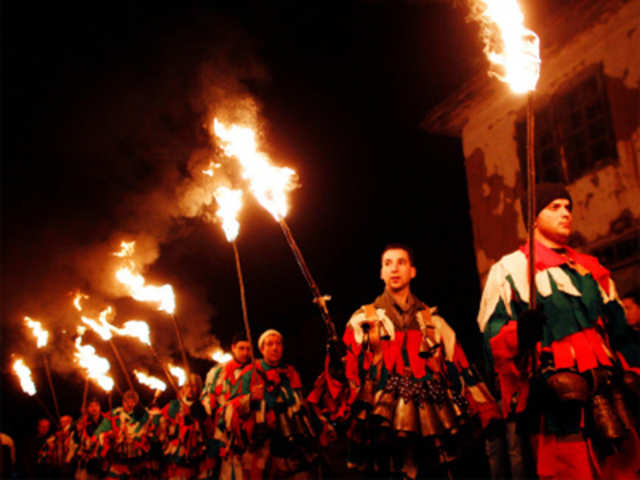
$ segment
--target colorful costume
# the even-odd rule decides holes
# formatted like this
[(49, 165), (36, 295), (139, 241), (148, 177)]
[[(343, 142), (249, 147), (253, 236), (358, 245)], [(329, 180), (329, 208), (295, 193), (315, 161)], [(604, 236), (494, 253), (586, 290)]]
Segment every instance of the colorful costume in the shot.
[(162, 441), (163, 449), (163, 456), (166, 462), (167, 478), (171, 480), (183, 480), (196, 478), (200, 464), (205, 452), (205, 444), (202, 425), (199, 418), (195, 418), (192, 414), (190, 405), (182, 399), (173, 399), (162, 409), (159, 419), (158, 432), (156, 436)]
[[(341, 389), (327, 369), (308, 399), (329, 419), (349, 418), (348, 436), (351, 442), (348, 464), (351, 468), (378, 472), (401, 471), (411, 479), (417, 476), (420, 465), (412, 451), (417, 447), (416, 439), (421, 437), (437, 449), (438, 455), (436, 461), (447, 463), (454, 457), (447, 450), (460, 427), (474, 417), (485, 425), (499, 416), (496, 404), (483, 382), (469, 364), (453, 330), (435, 311), (410, 294), (407, 305), (400, 306), (386, 290), (373, 304), (363, 306), (351, 317), (343, 338), (347, 351), (345, 362), (346, 382)], [(327, 400), (334, 404), (334, 412), (329, 411)]]
[[(205, 408), (210, 409), (215, 419), (215, 439), (218, 445), (221, 458), (220, 478), (248, 478), (252, 479), (269, 478), (307, 478), (314, 458), (312, 442), (315, 434), (301, 391), (302, 385), (298, 374), (292, 366), (271, 367), (261, 360), (243, 367), (233, 360), (224, 365), (213, 369), (207, 377), (203, 401)], [(251, 388), (264, 388), (264, 400), (252, 401)]]
[[(556, 477), (591, 478), (593, 471), (600, 469), (604, 477), (612, 468), (637, 469), (640, 465), (632, 465), (638, 456), (634, 423), (624, 405), (624, 397), (633, 394), (622, 387), (623, 378), (631, 387), (640, 372), (639, 346), (631, 341), (621, 305), (608, 271), (593, 257), (581, 254), (569, 248), (557, 252), (536, 242), (536, 284), (538, 309), (545, 317), (537, 349), (534, 382), (530, 382), (534, 370), (524, 371), (518, 349), (517, 324), (519, 315), (528, 309), (529, 299), (527, 255), (526, 246), (504, 257), (490, 269), (477, 319), (485, 341), (485, 348), (501, 399), (502, 412), (505, 418), (513, 418), (525, 412), (532, 414), (536, 408), (541, 415), (541, 430), (536, 442), (538, 474), (542, 477)], [(602, 459), (611, 444), (631, 455), (627, 465), (621, 465), (615, 455)], [(600, 453), (600, 464), (592, 453), (594, 449)]]
[(73, 475), (75, 456), (78, 445), (75, 439), (73, 423), (69, 423), (62, 428), (60, 428), (53, 434), (49, 436), (40, 449), (38, 456), (38, 464), (46, 465), (52, 477), (66, 478)]
[(107, 478), (116, 478), (120, 479), (139, 478), (144, 476), (148, 469), (148, 456), (150, 449), (150, 435), (153, 434), (154, 425), (147, 410), (138, 405), (132, 412), (126, 412), (123, 407), (117, 407), (106, 414), (104, 419), (95, 432), (98, 442), (96, 454), (97, 459), (107, 459), (110, 464)]
[[(86, 480), (98, 478), (98, 471), (90, 472), (87, 469), (89, 462), (96, 458), (95, 452), (98, 445), (97, 437), (94, 434), (98, 427), (102, 422), (104, 418), (102, 414), (98, 415), (95, 419), (85, 413), (76, 423), (75, 434), (75, 440), (78, 445), (76, 454), (78, 462), (75, 477), (76, 480)], [(94, 460), (90, 470), (94, 469), (99, 470), (100, 465), (98, 460)]]

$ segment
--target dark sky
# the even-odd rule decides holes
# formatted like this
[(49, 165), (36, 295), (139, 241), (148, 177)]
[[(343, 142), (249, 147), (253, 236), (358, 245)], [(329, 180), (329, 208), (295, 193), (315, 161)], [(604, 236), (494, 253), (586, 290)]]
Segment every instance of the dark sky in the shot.
[[(425, 112), (485, 64), (475, 26), (465, 22), (466, 10), (444, 1), (386, 1), (338, 2), (194, 2), (187, 6), (161, 7), (157, 4), (4, 2), (2, 14), (2, 313), (4, 366), (13, 352), (33, 362), (39, 390), (48, 398), (32, 343), (20, 321), (25, 314), (43, 319), (54, 335), (52, 357), (63, 355), (77, 319), (68, 309), (72, 292), (81, 289), (122, 311), (143, 314), (156, 332), (165, 332), (162, 353), (179, 358), (167, 319), (100, 289), (101, 259), (116, 240), (147, 235), (157, 241), (157, 258), (147, 264), (146, 276), (151, 283), (169, 282), (176, 288), (179, 318), (193, 348), (203, 333), (213, 333), (226, 345), (234, 332), (242, 329), (240, 304), (232, 252), (218, 225), (178, 213), (176, 187), (188, 184), (196, 153), (216, 149), (206, 128), (213, 112), (237, 98), (252, 97), (259, 109), (262, 145), (276, 163), (296, 169), (302, 187), (290, 193), (291, 209), (287, 220), (321, 289), (334, 297), (329, 307), (340, 333), (353, 310), (380, 294), (379, 255), (385, 243), (404, 242), (415, 248), (418, 273), (412, 290), (428, 304), (435, 305), (456, 330), (470, 357), (479, 357), (480, 347), (475, 319), (479, 293), (460, 140), (432, 137), (417, 127)], [(238, 242), (246, 283), (248, 309), (254, 335), (272, 326), (285, 335), (285, 357), (297, 366), (308, 385), (321, 368), (324, 346), (322, 320), (276, 222), (254, 200), (246, 200)], [(3, 424), (9, 407), (25, 400), (6, 367), (3, 371)], [(59, 390), (82, 389), (79, 375), (54, 359)], [(123, 345), (131, 364), (144, 355), (136, 346)], [(65, 410), (75, 413), (81, 400), (67, 396)], [(202, 375), (211, 363), (193, 360)]]

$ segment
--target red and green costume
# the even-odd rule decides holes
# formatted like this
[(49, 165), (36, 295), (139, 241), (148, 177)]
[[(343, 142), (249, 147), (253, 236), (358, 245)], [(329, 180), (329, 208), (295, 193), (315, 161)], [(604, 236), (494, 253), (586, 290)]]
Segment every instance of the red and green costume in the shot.
[[(624, 313), (609, 272), (594, 257), (579, 253), (567, 247), (558, 252), (536, 242), (536, 303), (545, 318), (537, 348), (537, 371), (544, 370), (546, 378), (557, 372), (571, 372), (586, 376), (596, 371), (606, 371), (619, 376), (626, 372), (640, 373), (640, 348), (629, 334)], [(517, 318), (529, 308), (528, 268), (527, 245), (504, 257), (490, 269), (482, 298), (478, 318), (479, 328), (483, 332), (488, 364), (495, 378), (504, 418), (512, 418), (530, 409), (530, 404), (537, 403), (542, 411), (541, 430), (536, 443), (538, 475), (557, 478), (568, 473), (589, 478), (594, 470), (589, 465), (596, 460), (590, 453), (590, 443), (585, 440), (585, 410), (577, 410), (572, 414), (546, 407), (537, 399), (529, 399), (531, 370), (525, 371), (518, 364)]]

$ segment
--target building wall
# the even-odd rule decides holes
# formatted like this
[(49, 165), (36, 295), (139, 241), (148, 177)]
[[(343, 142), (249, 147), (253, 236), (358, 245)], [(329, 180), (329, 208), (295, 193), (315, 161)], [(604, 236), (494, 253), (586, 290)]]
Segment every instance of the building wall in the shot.
[[(616, 230), (612, 226), (622, 215), (632, 219), (631, 224), (638, 226), (640, 218), (640, 2), (628, 2), (617, 11), (607, 13), (590, 29), (573, 38), (567, 45), (542, 51), (541, 77), (534, 97), (537, 106), (549, 101), (552, 95), (590, 66), (602, 63), (619, 160), (616, 164), (606, 166), (584, 176), (567, 186), (574, 200), (574, 229), (581, 240), (583, 250), (613, 235)], [(515, 137), (515, 122), (523, 117), (527, 97), (513, 94), (504, 84), (496, 95), (476, 101), (462, 134), (478, 270), (483, 282), (490, 266), (502, 256), (518, 247), (527, 238), (520, 203), (522, 181)]]

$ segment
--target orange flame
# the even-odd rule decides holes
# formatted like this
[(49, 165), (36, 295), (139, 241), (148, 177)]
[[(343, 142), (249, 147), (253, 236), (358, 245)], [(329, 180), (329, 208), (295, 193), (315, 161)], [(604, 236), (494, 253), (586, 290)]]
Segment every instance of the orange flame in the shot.
[(155, 390), (166, 391), (166, 384), (161, 380), (155, 377), (146, 374), (138, 370), (134, 370), (134, 374), (135, 374), (139, 382)]
[(175, 299), (173, 290), (170, 284), (166, 284), (160, 287), (145, 284), (146, 280), (142, 275), (134, 273), (129, 267), (123, 267), (116, 272), (116, 277), (120, 282), (126, 286), (131, 296), (138, 301), (159, 303), (158, 310), (164, 311), (173, 315), (175, 308)]
[(485, 46), (483, 50), (494, 67), (489, 74), (508, 84), (514, 93), (524, 93), (535, 90), (540, 72), (539, 39), (537, 35), (523, 25), (524, 17), (516, 0), (471, 0), (471, 16), (480, 22), (482, 30), (482, 36)]
[(109, 340), (113, 337), (112, 332), (115, 328), (107, 321), (107, 317), (113, 313), (113, 310), (111, 306), (109, 306), (99, 314), (99, 321), (83, 316), (81, 318), (82, 322), (89, 326), (93, 330), (104, 340)]
[(150, 330), (148, 325), (146, 322), (137, 320), (132, 320), (124, 323), (123, 328), (116, 330), (118, 334), (126, 336), (134, 337), (143, 343), (150, 346), (151, 345), (150, 336)]
[(209, 168), (202, 171), (202, 173), (203, 173), (208, 176), (213, 177), (214, 173), (214, 170), (219, 168), (223, 165), (213, 162), (211, 162)]
[(216, 350), (211, 356), (214, 361), (218, 363), (225, 363), (231, 360), (233, 356), (229, 353), (222, 350)]
[(32, 320), (29, 316), (25, 316), (24, 319), (28, 327), (32, 329), (33, 333), (37, 340), (37, 348), (41, 348), (47, 345), (48, 341), (48, 335), (49, 335), (48, 331), (44, 330), (42, 326), (41, 322)]
[(178, 380), (178, 386), (183, 386), (186, 380), (186, 375), (184, 369), (181, 368), (177, 366), (171, 365), (173, 364), (167, 364), (168, 368), (171, 374), (175, 376)]
[(286, 167), (277, 167), (269, 163), (269, 157), (264, 153), (258, 151), (254, 132), (251, 128), (234, 125), (227, 127), (222, 124), (214, 118), (213, 132), (222, 140), (224, 150), (226, 155), (236, 157), (243, 167), (243, 178), (249, 180), (250, 190), (262, 206), (270, 212), (277, 221), (286, 216), (288, 209), (286, 193), (295, 188), (295, 171)]
[(227, 187), (222, 186), (217, 189), (215, 193), (215, 197), (219, 207), (216, 215), (222, 220), (222, 227), (229, 242), (233, 242), (237, 237), (239, 230), (239, 223), (237, 220), (237, 216), (242, 206), (242, 191), (238, 190), (233, 190)]
[(132, 255), (134, 251), (135, 247), (135, 241), (127, 242), (122, 240), (121, 245), (121, 250), (118, 252), (114, 252), (113, 255), (122, 258), (128, 257)]
[(82, 308), (80, 303), (82, 299), (87, 299), (90, 297), (87, 295), (78, 292), (74, 298), (73, 303), (75, 307), (78, 311), (82, 311)]
[(13, 369), (19, 378), (20, 383), (22, 388), (24, 392), (31, 396), (36, 395), (36, 388), (34, 383), (32, 379), (31, 371), (22, 359), (17, 359), (13, 364)]
[(82, 345), (82, 332), (84, 331), (81, 326), (77, 331), (81, 334), (75, 339), (76, 351), (74, 354), (76, 361), (86, 372), (89, 378), (96, 382), (103, 390), (109, 392), (113, 389), (114, 383), (113, 379), (107, 375), (110, 369), (110, 362), (105, 358), (98, 356), (94, 347), (90, 345)]

